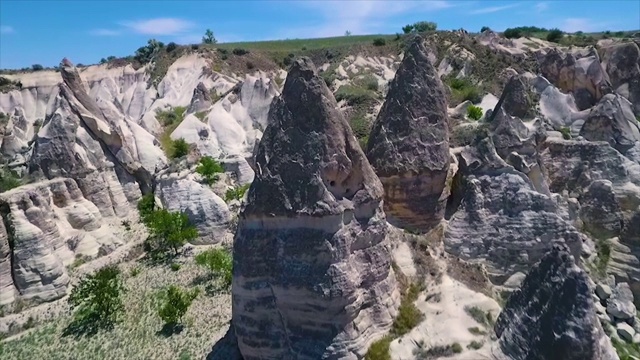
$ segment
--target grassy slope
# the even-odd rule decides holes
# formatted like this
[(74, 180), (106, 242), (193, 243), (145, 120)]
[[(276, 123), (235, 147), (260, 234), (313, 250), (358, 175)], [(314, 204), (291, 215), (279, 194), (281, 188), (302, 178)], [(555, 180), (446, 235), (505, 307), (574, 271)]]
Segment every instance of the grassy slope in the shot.
[(337, 47), (372, 43), (374, 38), (382, 38), (389, 41), (395, 38), (395, 35), (354, 35), (350, 36), (346, 36), (310, 39), (294, 39), (251, 42), (245, 42), (225, 43), (217, 44), (216, 47), (231, 50), (235, 48), (240, 48), (252, 50), (293, 52), (304, 49), (311, 50), (330, 48)]
[[(207, 271), (193, 263), (193, 259), (189, 258), (178, 271), (171, 271), (168, 266), (145, 266), (141, 264), (130, 263), (121, 265), (126, 287), (124, 321), (110, 331), (103, 331), (91, 337), (62, 336), (65, 327), (71, 320), (71, 316), (67, 315), (40, 326), (14, 340), (0, 343), (0, 358), (4, 360), (33, 359), (124, 359), (156, 359), (160, 360), (191, 359), (202, 359), (209, 353), (218, 333), (222, 336), (230, 319), (230, 292), (207, 295), (206, 286), (214, 281), (199, 283), (198, 279), (206, 279)], [(171, 283), (184, 288), (201, 288), (201, 293), (194, 301), (185, 318), (186, 326), (182, 332), (168, 337), (158, 332), (164, 327), (157, 313), (157, 292)], [(138, 266), (142, 271), (136, 276), (132, 278), (130, 270), (133, 266)]]

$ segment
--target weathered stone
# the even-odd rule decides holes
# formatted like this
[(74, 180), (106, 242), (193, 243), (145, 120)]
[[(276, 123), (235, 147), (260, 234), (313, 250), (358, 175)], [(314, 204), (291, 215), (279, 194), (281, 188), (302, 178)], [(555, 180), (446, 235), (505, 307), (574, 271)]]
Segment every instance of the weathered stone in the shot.
[(602, 300), (606, 300), (611, 296), (612, 292), (611, 288), (607, 285), (603, 284), (597, 284), (596, 289), (596, 293), (599, 299)]
[(385, 191), (385, 211), (391, 223), (399, 227), (412, 229), (418, 231), (427, 231), (443, 218), (449, 190), (446, 185), (450, 161), (448, 120), (445, 90), (437, 73), (428, 58), (428, 53), (420, 37), (416, 37), (411, 43), (398, 70), (394, 79), (390, 84), (386, 100), (373, 126), (367, 147), (367, 155), (383, 184)]
[(605, 334), (597, 317), (588, 275), (574, 263), (574, 259), (564, 244), (557, 244), (530, 270), (521, 287), (512, 293), (498, 318), (494, 329), (499, 341), (492, 353), (496, 359), (598, 360), (618, 359), (609, 339)]
[(517, 75), (510, 78), (503, 91), (506, 93), (503, 102), (502, 107), (509, 115), (523, 119), (531, 117), (534, 115), (534, 99), (532, 98), (533, 94), (529, 86), (529, 81), (522, 75)]
[(584, 225), (584, 229), (600, 240), (618, 236), (622, 228), (623, 220), (620, 206), (616, 198), (611, 181), (605, 180), (595, 180), (587, 189), (583, 196), (580, 197), (580, 217)]
[(370, 344), (386, 334), (396, 313), (399, 299), (386, 237), (388, 229), (382, 209), (383, 188), (359, 146), (349, 126), (338, 109), (336, 100), (307, 57), (295, 61), (287, 77), (281, 97), (274, 101), (269, 113), (269, 124), (257, 150), (255, 179), (248, 192), (246, 203), (241, 213), (234, 243), (233, 306), (233, 323), (240, 351), (245, 360), (262, 359), (362, 359)]
[(628, 283), (618, 283), (614, 289), (611, 296), (607, 302), (607, 312), (618, 319), (625, 320), (634, 317), (636, 314), (636, 308), (633, 302), (634, 298)]
[(640, 139), (640, 131), (629, 101), (621, 96), (614, 94), (606, 94), (600, 101), (591, 111), (580, 131), (580, 135), (590, 141), (607, 141), (610, 145), (623, 153), (632, 148)]
[(621, 322), (617, 324), (616, 325), (617, 334), (624, 340), (628, 342), (633, 342), (633, 341), (635, 334), (635, 330), (628, 324), (624, 322)]
[(620, 43), (605, 48), (603, 54), (602, 65), (608, 74), (612, 85), (616, 92), (628, 99), (633, 106), (633, 110), (636, 115), (640, 115), (640, 49), (637, 43), (631, 42)]
[(189, 106), (187, 110), (188, 113), (197, 113), (206, 110), (210, 108), (212, 104), (212, 99), (210, 95), (209, 91), (203, 83), (199, 82), (195, 89), (194, 89), (192, 98)]

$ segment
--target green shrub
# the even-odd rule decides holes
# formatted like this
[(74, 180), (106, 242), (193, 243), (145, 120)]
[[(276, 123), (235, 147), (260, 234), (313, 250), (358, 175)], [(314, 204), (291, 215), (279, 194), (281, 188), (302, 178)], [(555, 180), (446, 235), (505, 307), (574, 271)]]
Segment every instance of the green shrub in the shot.
[(171, 270), (175, 272), (180, 270), (181, 266), (179, 263), (172, 263), (170, 266)]
[(337, 101), (345, 100), (348, 104), (353, 105), (361, 104), (372, 101), (376, 99), (376, 93), (372, 91), (358, 86), (350, 85), (343, 85), (336, 91), (335, 96)]
[(572, 138), (570, 129), (567, 127), (561, 127), (559, 130), (562, 135), (563, 139), (568, 140), (569, 140)]
[(516, 28), (508, 28), (504, 31), (503, 35), (507, 38), (510, 39), (514, 38), (518, 38), (522, 37), (522, 32), (520, 29)]
[(68, 299), (68, 302), (73, 310), (75, 310), (73, 323), (69, 327), (77, 330), (94, 332), (101, 328), (110, 329), (119, 321), (124, 309), (121, 295), (125, 290), (120, 274), (120, 271), (117, 266), (113, 265), (105, 267), (90, 275), (88, 275), (81, 279), (78, 285), (74, 286)]
[(459, 79), (453, 76), (450, 76), (445, 79), (445, 83), (451, 88), (451, 95), (453, 102), (460, 103), (467, 100), (473, 103), (478, 103), (483, 99), (477, 86), (467, 79)]
[(481, 342), (475, 341), (475, 340), (473, 341), (467, 345), (467, 348), (470, 349), (477, 350), (481, 348), (484, 344)]
[(185, 291), (174, 285), (170, 285), (161, 296), (161, 305), (158, 310), (158, 314), (163, 321), (168, 325), (174, 326), (181, 323), (182, 319), (188, 310), (193, 301), (199, 295), (199, 289), (195, 289), (192, 291)]
[(492, 30), (487, 26), (483, 26), (480, 31), (481, 33), (487, 31)]
[(44, 67), (42, 65), (38, 64), (33, 64), (31, 67), (32, 70), (35, 71), (40, 71), (44, 70)]
[(206, 122), (207, 111), (202, 111), (194, 114), (200, 121), (205, 122)]
[(241, 56), (245, 55), (249, 53), (249, 50), (241, 48), (234, 48), (232, 51), (233, 54), (239, 56)]
[(550, 30), (546, 37), (547, 41), (551, 42), (558, 43), (563, 36), (564, 34), (562, 31), (556, 28)]
[(382, 46), (386, 45), (386, 40), (383, 38), (377, 38), (373, 39), (373, 45), (376, 46)]
[(130, 270), (130, 275), (131, 277), (135, 277), (139, 275), (141, 271), (140, 267), (136, 266)]
[(461, 353), (463, 350), (462, 346), (458, 343), (456, 342), (451, 345), (451, 350), (455, 353)]
[(164, 43), (158, 41), (154, 39), (149, 39), (146, 46), (141, 47), (137, 49), (133, 58), (142, 64), (146, 64), (152, 61), (155, 57), (160, 51), (160, 50), (164, 48)]
[(238, 186), (234, 188), (227, 190), (225, 194), (225, 202), (229, 202), (235, 200), (239, 200), (243, 198), (245, 193), (249, 189), (250, 185), (251, 184), (247, 184), (239, 186)]
[(175, 42), (172, 42), (168, 43), (166, 48), (167, 52), (171, 52), (177, 48), (177, 44)]
[(182, 138), (179, 138), (173, 141), (173, 152), (171, 158), (177, 159), (187, 155), (188, 154), (190, 149), (190, 145), (186, 142), (186, 140)]
[(205, 44), (216, 44), (217, 42), (213, 32), (209, 29), (207, 29), (204, 36), (203, 35), (202, 42)]
[(364, 88), (371, 91), (378, 91), (379, 86), (377, 80), (374, 75), (368, 74), (362, 76), (355, 79), (353, 84)]
[(597, 264), (596, 264), (598, 272), (602, 275), (606, 275), (606, 270), (610, 260), (611, 254), (611, 246), (608, 241), (604, 240), (600, 240), (596, 243), (597, 257)]
[(170, 108), (167, 110), (159, 110), (161, 109), (156, 110), (156, 119), (164, 126), (168, 126), (176, 124), (180, 124), (184, 119), (184, 116), (186, 111), (186, 107), (178, 106), (179, 107)]
[(199, 163), (195, 171), (204, 178), (206, 183), (210, 185), (218, 181), (220, 173), (224, 173), (224, 169), (222, 165), (216, 160), (209, 156), (205, 156), (199, 159)]
[(196, 228), (192, 226), (186, 214), (179, 212), (170, 212), (164, 209), (154, 211), (146, 217), (145, 222), (149, 230), (150, 235), (146, 243), (147, 250), (151, 252), (153, 256), (164, 255), (172, 249), (176, 256), (180, 248), (188, 241), (195, 239), (198, 235)]
[(493, 326), (494, 322), (493, 317), (490, 312), (486, 312), (477, 307), (465, 307), (464, 310), (477, 322), (481, 324), (489, 327)]
[(486, 332), (477, 327), (470, 327), (472, 328), (468, 328), (468, 330), (471, 334), (480, 336), (482, 335), (486, 335)]
[(403, 298), (396, 318), (393, 323), (391, 333), (397, 337), (401, 336), (407, 333), (421, 322), (424, 318), (424, 314), (414, 305), (414, 301), (417, 300), (420, 290), (420, 289), (416, 284), (412, 284), (409, 288), (407, 293)]
[(222, 280), (226, 287), (231, 286), (232, 280), (233, 259), (231, 253), (227, 250), (218, 248), (208, 250), (196, 255), (195, 260), (196, 264), (206, 267), (211, 271), (211, 273)]
[(467, 109), (467, 117), (473, 120), (478, 120), (482, 118), (483, 112), (482, 108), (478, 107), (479, 106), (470, 105)]
[(0, 193), (5, 192), (22, 185), (22, 183), (16, 172), (7, 168), (0, 168)]
[(150, 216), (153, 214), (155, 207), (155, 198), (154, 194), (146, 194), (138, 201), (137, 207), (140, 217), (141, 221), (146, 224), (149, 220)]
[(393, 339), (389, 336), (387, 336), (371, 344), (365, 356), (365, 360), (391, 360), (390, 351), (390, 345)]
[(407, 24), (406, 26), (402, 27), (404, 34), (408, 34), (412, 32), (414, 27), (413, 26), (412, 24)]
[(437, 28), (437, 24), (434, 22), (421, 21), (413, 24), (409, 24), (403, 27), (402, 29), (405, 34), (414, 33), (418, 33), (430, 31), (435, 31)]

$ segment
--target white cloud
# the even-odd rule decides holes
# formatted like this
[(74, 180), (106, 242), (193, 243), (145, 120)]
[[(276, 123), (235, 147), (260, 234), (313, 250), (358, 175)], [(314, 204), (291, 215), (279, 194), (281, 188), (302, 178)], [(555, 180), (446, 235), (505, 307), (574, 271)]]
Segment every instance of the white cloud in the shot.
[(540, 2), (535, 5), (535, 10), (540, 13), (546, 11), (549, 7), (549, 3), (547, 2)]
[(386, 19), (398, 15), (417, 11), (422, 12), (437, 11), (455, 6), (452, 2), (443, 0), (423, 1), (364, 0), (350, 1), (319, 1), (291, 2), (284, 6), (290, 6), (294, 4), (311, 10), (320, 15), (322, 24), (288, 29), (284, 33), (276, 34), (275, 38), (292, 38), (315, 37), (342, 36), (348, 29), (353, 35), (374, 33), (384, 28)]
[(194, 24), (188, 21), (176, 18), (158, 18), (154, 19), (122, 22), (122, 25), (140, 34), (151, 35), (179, 35), (193, 28)]
[(519, 5), (520, 4), (512, 4), (508, 5), (498, 6), (482, 8), (471, 11), (470, 14), (485, 14), (497, 12), (513, 8)]
[(0, 34), (10, 34), (15, 32), (15, 30), (13, 27), (5, 25), (1, 26), (0, 27)]
[(117, 30), (103, 29), (93, 29), (95, 30), (91, 30), (90, 33), (91, 35), (100, 36), (117, 36), (121, 34), (121, 32)]

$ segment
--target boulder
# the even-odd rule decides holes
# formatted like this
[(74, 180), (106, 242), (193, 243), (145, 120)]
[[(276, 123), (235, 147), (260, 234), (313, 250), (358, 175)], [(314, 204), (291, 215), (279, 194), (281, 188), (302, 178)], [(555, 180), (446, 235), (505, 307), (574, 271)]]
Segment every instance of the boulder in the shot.
[(611, 81), (612, 86), (618, 94), (622, 95), (632, 104), (634, 112), (636, 116), (640, 115), (640, 49), (637, 43), (633, 42), (625, 42), (607, 47), (603, 49), (602, 65), (606, 71)]
[(503, 92), (505, 92), (505, 96), (501, 107), (510, 115), (522, 119), (533, 117), (535, 109), (535, 106), (532, 92), (529, 85), (529, 80), (523, 75), (516, 75), (511, 77), (505, 86)]
[(436, 71), (428, 58), (428, 52), (420, 37), (414, 37), (393, 80), (390, 84), (387, 97), (373, 125), (367, 146), (367, 155), (383, 184), (385, 192), (385, 211), (389, 218), (389, 222), (400, 227), (422, 232), (427, 231), (442, 220), (449, 191), (446, 185), (450, 161), (449, 148), (449, 131), (446, 98), (444, 87)]
[(612, 291), (611, 287), (605, 284), (598, 284), (596, 287), (596, 293), (599, 299), (605, 301), (603, 300), (607, 300), (611, 295)]
[(521, 287), (511, 294), (497, 320), (494, 329), (498, 339), (493, 352), (494, 358), (499, 360), (526, 359), (569, 360), (605, 360), (618, 359), (610, 340), (605, 334), (596, 315), (595, 304), (592, 297), (593, 291), (589, 277), (576, 263), (565, 244), (561, 242), (554, 245), (550, 251), (530, 270)]
[(624, 322), (623, 322), (616, 324), (616, 326), (617, 334), (624, 340), (628, 342), (632, 342), (634, 341), (635, 331), (632, 326)]
[(623, 219), (620, 207), (615, 195), (611, 181), (607, 180), (596, 180), (588, 186), (583, 196), (580, 197), (580, 217), (584, 225), (584, 229), (600, 240), (618, 236), (622, 229)]
[(618, 283), (614, 289), (611, 296), (607, 302), (607, 312), (616, 318), (621, 320), (632, 319), (636, 314), (636, 308), (633, 302), (634, 297), (628, 283)]
[(640, 132), (639, 127), (632, 110), (631, 103), (626, 99), (619, 95), (613, 94), (606, 94), (600, 101), (590, 112), (583, 125), (580, 131), (580, 135), (586, 139), (592, 141), (607, 141), (610, 145), (623, 153), (632, 148), (640, 139)]
[(240, 215), (234, 243), (234, 267), (232, 291), (232, 320), (240, 351), (245, 360), (270, 359), (362, 359), (371, 343), (383, 337), (391, 326), (399, 304), (399, 298), (389, 252), (388, 227), (382, 207), (383, 188), (337, 105), (333, 95), (308, 58), (294, 60), (284, 86), (282, 96), (274, 101), (269, 112), (268, 125), (258, 147), (255, 165), (257, 170)]
[(199, 82), (195, 89), (194, 89), (192, 98), (189, 106), (187, 110), (188, 113), (196, 113), (204, 111), (210, 108), (213, 102), (209, 91), (203, 83)]

